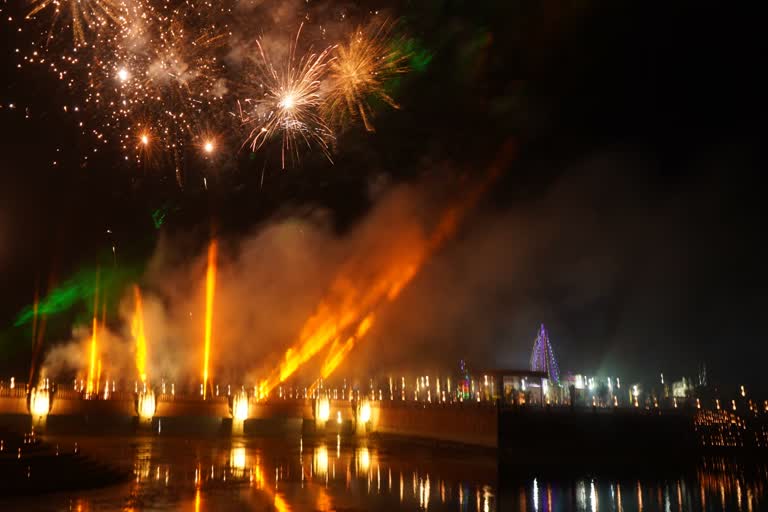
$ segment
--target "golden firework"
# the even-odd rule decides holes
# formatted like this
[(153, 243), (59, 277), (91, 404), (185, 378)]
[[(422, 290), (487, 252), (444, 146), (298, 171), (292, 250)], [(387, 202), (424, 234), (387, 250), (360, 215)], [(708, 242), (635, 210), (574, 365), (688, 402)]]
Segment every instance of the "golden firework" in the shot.
[(324, 108), (326, 114), (333, 124), (345, 124), (348, 119), (360, 118), (368, 131), (375, 131), (371, 121), (374, 113), (369, 101), (373, 99), (382, 101), (394, 108), (399, 108), (397, 104), (385, 89), (385, 84), (398, 74), (403, 73), (407, 70), (405, 63), (406, 56), (398, 51), (391, 48), (390, 34), (392, 25), (386, 22), (375, 28), (359, 28), (353, 32), (346, 43), (338, 45), (335, 58), (329, 64), (329, 72), (332, 84)]
[[(85, 92), (85, 104), (102, 119), (97, 137), (105, 142), (108, 135), (116, 136), (126, 157), (147, 164), (173, 166), (181, 186), (181, 175), (186, 149), (195, 145), (195, 133), (222, 115), (223, 98), (227, 90), (223, 64), (218, 56), (218, 49), (224, 45), (230, 33), (226, 25), (219, 23), (217, 10), (209, 6), (194, 10), (186, 3), (169, 10), (156, 8), (151, 2), (137, 1), (126, 4), (126, 21), (117, 32), (102, 37), (89, 54), (92, 58), (86, 64), (88, 70)], [(135, 143), (137, 126), (139, 130), (139, 144)]]
[(240, 105), (240, 116), (243, 124), (252, 127), (245, 142), (254, 152), (263, 146), (265, 142), (278, 135), (282, 136), (281, 163), (285, 167), (286, 154), (298, 158), (299, 143), (303, 142), (308, 148), (316, 144), (330, 160), (329, 143), (333, 138), (332, 132), (321, 115), (321, 80), (326, 70), (331, 48), (327, 48), (318, 53), (310, 51), (297, 59), (296, 53), (301, 27), (290, 49), (287, 60), (282, 66), (276, 66), (266, 52), (262, 41), (257, 41), (258, 55), (256, 63), (259, 74), (259, 83), (254, 85), (259, 94), (252, 98), (245, 99)]
[(108, 24), (109, 21), (121, 23), (120, 4), (111, 0), (35, 0), (33, 8), (26, 16), (27, 20), (49, 7), (53, 7), (54, 13), (51, 28), (55, 27), (63, 12), (69, 13), (73, 36), (75, 43), (79, 45), (86, 43), (85, 33), (86, 28), (96, 30)]

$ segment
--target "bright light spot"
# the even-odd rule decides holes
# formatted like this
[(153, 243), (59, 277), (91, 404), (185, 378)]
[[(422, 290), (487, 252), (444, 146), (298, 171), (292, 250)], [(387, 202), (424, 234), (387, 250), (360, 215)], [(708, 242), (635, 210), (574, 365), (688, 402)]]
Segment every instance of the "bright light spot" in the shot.
[(313, 456), (314, 470), (316, 474), (323, 475), (327, 473), (329, 464), (329, 460), (327, 448), (325, 445), (319, 445), (315, 450)]
[(367, 472), (370, 467), (370, 452), (367, 447), (363, 447), (358, 450), (357, 456), (358, 464), (359, 469), (363, 472)]
[(245, 447), (235, 447), (231, 449), (230, 460), (230, 466), (235, 469), (244, 470), (246, 466), (246, 452)]
[(366, 401), (361, 404), (359, 415), (359, 421), (364, 424), (369, 422), (371, 417), (371, 408), (370, 403)]
[(322, 422), (328, 421), (330, 414), (330, 403), (328, 398), (322, 398), (318, 400), (317, 411), (317, 419)]
[(293, 108), (295, 104), (295, 99), (293, 95), (289, 94), (288, 94), (282, 98), (279, 104), (280, 107), (286, 110), (289, 110)]
[(122, 68), (118, 71), (117, 75), (118, 79), (122, 82), (123, 82), (127, 81), (130, 77), (128, 70), (124, 68)]
[(147, 145), (149, 144), (149, 136), (145, 134), (142, 134), (140, 139), (142, 144), (146, 146)]
[(233, 399), (233, 415), (236, 421), (244, 421), (248, 418), (249, 410), (248, 395), (243, 391), (235, 395)]
[(50, 407), (50, 395), (48, 389), (42, 389), (38, 391), (36, 388), (32, 388), (30, 395), (30, 409), (33, 415), (38, 416), (44, 416), (48, 414)]
[(139, 413), (140, 417), (146, 419), (150, 419), (154, 416), (156, 407), (154, 391), (150, 390), (145, 392), (141, 392), (139, 395), (138, 405)]
[(206, 141), (204, 144), (203, 148), (206, 153), (211, 154), (214, 150), (215, 149), (214, 145), (212, 141)]

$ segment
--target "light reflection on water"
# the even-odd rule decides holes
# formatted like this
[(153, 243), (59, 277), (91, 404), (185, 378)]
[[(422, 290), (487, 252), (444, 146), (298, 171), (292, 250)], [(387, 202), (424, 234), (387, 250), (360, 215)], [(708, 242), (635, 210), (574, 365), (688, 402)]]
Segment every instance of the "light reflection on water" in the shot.
[[(740, 465), (725, 459), (704, 459), (693, 469), (672, 477), (613, 478), (602, 475), (573, 478), (554, 478), (544, 475), (520, 479), (503, 479), (499, 490), (494, 457), (365, 441), (349, 442), (338, 438), (325, 441), (245, 438), (237, 439), (127, 438), (92, 437), (76, 439), (84, 453), (132, 471), (133, 478), (129, 482), (101, 490), (72, 492), (3, 502), (0, 496), (0, 510), (22, 509), (31, 511), (64, 510), (186, 510), (190, 511), (265, 510), (281, 512), (346, 510), (351, 512), (399, 510), (481, 512), (533, 511), (614, 512), (752, 512), (767, 508), (768, 465)], [(55, 441), (63, 446), (76, 440), (64, 438)]]
[[(9, 504), (9, 510), (20, 508), (31, 511), (56, 510), (183, 510), (194, 511), (259, 510), (283, 512), (347, 510), (351, 512), (403, 510), (489, 512), (498, 510), (495, 501), (495, 458), (490, 455), (463, 455), (458, 461), (455, 453), (365, 441), (349, 442), (339, 439), (324, 441), (245, 438), (240, 439), (125, 438), (94, 437), (78, 439), (81, 450), (95, 458), (132, 471), (133, 478), (129, 482), (101, 490), (79, 491), (20, 499)], [(73, 443), (74, 439), (58, 438), (60, 444)], [(0, 511), (7, 507), (0, 500)]]
[(616, 479), (601, 477), (560, 479), (533, 478), (528, 481), (502, 482), (499, 510), (543, 512), (563, 511), (586, 512), (604, 511), (609, 512), (697, 512), (701, 511), (724, 512), (750, 512), (767, 509), (768, 505), (766, 486), (768, 479), (768, 466), (753, 463), (741, 464), (723, 458), (703, 459), (694, 471), (682, 472), (679, 477), (671, 478)]

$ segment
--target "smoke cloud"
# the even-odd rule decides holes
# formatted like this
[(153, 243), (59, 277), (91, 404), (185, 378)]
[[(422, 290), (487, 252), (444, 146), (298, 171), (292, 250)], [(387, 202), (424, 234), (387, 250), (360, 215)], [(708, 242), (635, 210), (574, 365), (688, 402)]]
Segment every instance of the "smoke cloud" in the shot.
[[(684, 209), (674, 195), (661, 199), (643, 178), (643, 164), (630, 164), (622, 155), (603, 155), (572, 168), (540, 193), (500, 210), (483, 203), (460, 222), (458, 232), (428, 257), (393, 300), (382, 299), (368, 309), (376, 314), (370, 330), (357, 342), (330, 379), (366, 379), (370, 376), (453, 372), (462, 357), (474, 368), (525, 368), (539, 323), (547, 324), (562, 370), (627, 375), (643, 365), (669, 364), (681, 355), (673, 341), (681, 332), (686, 291), (692, 278), (688, 260), (691, 244), (701, 244), (702, 237), (688, 229), (690, 208), (702, 211), (710, 206), (695, 200), (706, 195), (707, 181), (691, 191)], [(331, 213), (320, 209), (277, 217), (243, 238), (220, 237), (213, 326), (211, 375), (215, 383), (255, 386), (284, 362), (287, 349), (295, 346), (308, 319), (322, 311), (336, 311), (347, 295), (360, 301), (394, 262), (412, 262), (413, 251), (429, 241), (438, 218), (466, 191), (466, 183), (440, 177), (418, 185), (392, 186), (380, 181), (371, 185), (374, 208), (348, 232), (340, 235), (331, 228)], [(202, 371), (206, 250), (194, 236), (162, 236), (142, 283), (150, 378), (155, 382), (162, 378), (199, 387)], [(100, 338), (109, 370), (133, 376), (133, 346), (129, 330), (134, 301), (128, 292), (121, 311), (123, 329)], [(45, 364), (51, 374), (66, 367), (84, 372), (89, 329), (76, 333), (74, 345), (51, 350)], [(296, 372), (295, 380), (307, 385), (319, 377), (330, 342)], [(367, 310), (338, 335), (342, 341), (353, 332)], [(620, 165), (625, 171), (621, 177), (612, 171)]]
[[(316, 210), (298, 215), (285, 215), (261, 227), (249, 236), (235, 240), (220, 238), (214, 306), (211, 374), (214, 382), (252, 385), (264, 378), (282, 359), (286, 350), (296, 341), (303, 324), (316, 312), (320, 304), (346, 300), (342, 284), (347, 280), (363, 292), (403, 253), (426, 240), (426, 230), (436, 210), (426, 206), (424, 190), (417, 187), (399, 186), (382, 191), (383, 184), (372, 186), (379, 198), (369, 215), (342, 237), (332, 231), (328, 212)], [(148, 374), (155, 383), (161, 378), (192, 386), (200, 384), (202, 368), (206, 255), (192, 236), (161, 236), (142, 283), (144, 325), (148, 348)], [(99, 358), (105, 363), (101, 375), (136, 376), (133, 339), (129, 328), (135, 311), (133, 294), (128, 289), (119, 311), (119, 327), (98, 327)], [(46, 374), (56, 376), (73, 371), (82, 377), (87, 374), (90, 325), (74, 331), (73, 341), (48, 352), (44, 366)], [(315, 379), (325, 354), (324, 350), (297, 373), (297, 377)]]

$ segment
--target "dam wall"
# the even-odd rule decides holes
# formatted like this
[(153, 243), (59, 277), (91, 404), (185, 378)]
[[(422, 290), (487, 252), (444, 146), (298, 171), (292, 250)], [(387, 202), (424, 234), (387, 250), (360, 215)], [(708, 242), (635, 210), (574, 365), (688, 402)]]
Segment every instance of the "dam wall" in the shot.
[(26, 396), (0, 396), (0, 414), (16, 415), (17, 414), (28, 415), (29, 413)]
[(63, 397), (54, 394), (51, 400), (51, 408), (48, 416), (69, 416), (76, 415), (99, 416), (136, 416), (136, 401), (132, 397), (128, 397), (120, 399), (100, 400), (85, 400), (79, 397), (75, 398)]
[(249, 419), (262, 419), (277, 418), (300, 419), (309, 419), (313, 418), (314, 412), (314, 401), (310, 399), (290, 400), (281, 400), (273, 402), (266, 402), (249, 399)]
[(215, 433), (221, 435), (264, 435), (357, 436), (370, 434), (499, 449), (499, 459), (513, 466), (532, 468), (536, 465), (563, 465), (564, 460), (576, 461), (583, 457), (614, 463), (650, 461), (671, 454), (693, 454), (705, 449), (717, 453), (743, 447), (768, 450), (768, 419), (752, 415), (741, 417), (732, 412), (689, 409), (660, 409), (517, 406), (485, 402), (431, 403), (394, 400), (375, 401), (294, 399), (248, 400), (248, 418), (232, 418), (231, 397), (223, 396), (202, 400), (199, 396), (158, 395), (153, 418), (139, 418), (137, 411), (137, 394), (130, 392), (111, 393), (107, 398), (84, 399), (83, 394), (68, 390), (52, 392), (49, 414), (32, 417), (24, 389), (5, 390), (0, 395), (0, 426), (22, 433), (34, 427), (37, 432), (57, 433), (82, 432), (106, 434), (144, 432), (192, 434), (197, 433)]
[[(292, 399), (265, 401), (250, 400), (247, 420), (239, 423), (233, 420), (229, 397), (223, 396), (202, 400), (197, 397), (184, 397), (159, 394), (153, 419), (138, 418), (137, 399), (135, 393), (115, 393), (107, 399), (84, 399), (81, 394), (69, 390), (52, 394), (49, 414), (44, 418), (36, 417), (35, 427), (50, 432), (79, 432), (128, 433), (142, 430), (160, 433), (221, 433), (229, 431), (244, 435), (274, 435), (300, 433), (322, 435), (334, 434), (361, 435), (372, 433), (496, 448), (498, 416), (494, 405), (469, 402), (462, 404), (430, 404), (395, 401), (376, 401), (366, 402), (370, 407), (370, 416), (365, 423), (360, 419), (361, 403), (348, 400), (328, 400), (328, 420), (321, 424), (316, 418), (317, 401), (312, 399)], [(26, 396), (0, 396), (0, 424), (26, 429), (33, 422), (28, 410)]]
[(155, 417), (196, 417), (219, 418), (227, 418), (231, 417), (230, 408), (227, 397), (218, 397), (206, 400), (177, 398), (170, 400), (165, 399), (162, 395), (158, 397), (155, 414)]
[(422, 403), (378, 401), (371, 403), (371, 417), (367, 432), (406, 437), (428, 439), (438, 441), (495, 448), (498, 442), (498, 416), (496, 407), (488, 404), (463, 403), (459, 404), (426, 404)]

